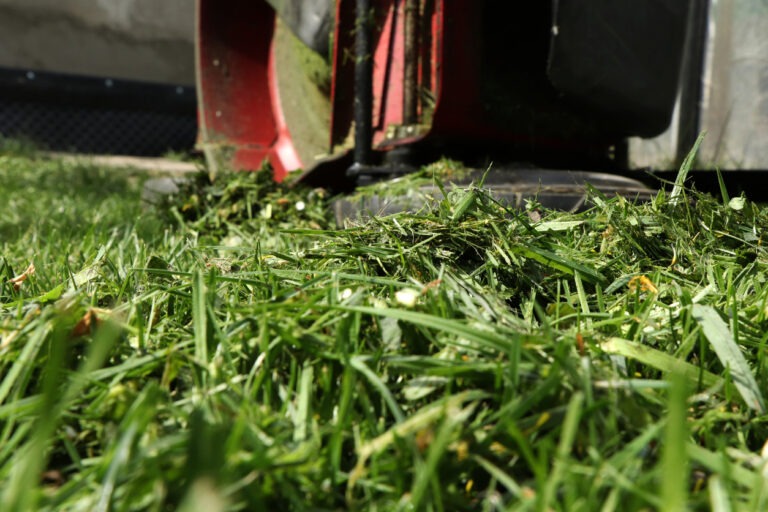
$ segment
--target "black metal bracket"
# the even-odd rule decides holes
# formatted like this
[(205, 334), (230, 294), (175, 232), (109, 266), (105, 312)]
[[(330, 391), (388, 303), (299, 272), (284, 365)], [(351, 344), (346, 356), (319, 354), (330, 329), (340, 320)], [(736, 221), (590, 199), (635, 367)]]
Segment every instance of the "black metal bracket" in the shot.
[(354, 117), (354, 137), (353, 164), (347, 171), (347, 176), (354, 179), (359, 186), (413, 172), (415, 168), (407, 163), (407, 157), (410, 153), (407, 148), (400, 148), (389, 152), (383, 165), (378, 165), (373, 162), (372, 140), (373, 136), (372, 118), (373, 102), (373, 46), (372, 13), (370, 0), (356, 0), (355, 40), (354, 101), (353, 107)]

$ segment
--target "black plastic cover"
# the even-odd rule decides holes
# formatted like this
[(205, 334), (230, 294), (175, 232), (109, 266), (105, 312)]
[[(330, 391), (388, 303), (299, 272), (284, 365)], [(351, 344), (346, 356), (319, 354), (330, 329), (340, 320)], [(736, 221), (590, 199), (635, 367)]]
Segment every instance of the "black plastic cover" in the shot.
[(654, 136), (664, 131), (669, 125), (677, 95), (684, 49), (688, 16), (691, 0), (553, 0), (553, 21), (548, 68), (549, 80), (566, 100), (600, 118), (603, 128), (618, 135)]

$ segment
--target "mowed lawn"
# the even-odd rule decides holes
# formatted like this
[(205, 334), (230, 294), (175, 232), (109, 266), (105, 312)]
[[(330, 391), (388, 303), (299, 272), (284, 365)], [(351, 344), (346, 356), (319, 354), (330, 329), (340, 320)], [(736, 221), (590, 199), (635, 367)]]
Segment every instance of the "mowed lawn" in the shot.
[[(420, 211), (370, 219), (338, 229), (329, 212), (327, 193), (271, 184), (265, 172), (222, 175), (211, 185), (202, 173), (166, 204), (148, 207), (140, 202), (143, 174), (55, 160), (7, 143), (0, 150), (0, 509), (6, 511), (453, 510), (719, 510), (768, 510), (768, 428), (765, 404), (768, 321), (768, 254), (763, 243), (768, 211), (741, 197), (705, 196), (679, 186), (642, 205), (593, 193), (587, 211), (576, 214), (547, 211), (532, 201), (525, 211), (510, 210), (492, 199), (481, 186), (447, 190), (445, 199), (422, 199)], [(397, 185), (399, 193), (439, 179), (455, 165), (444, 161)]]

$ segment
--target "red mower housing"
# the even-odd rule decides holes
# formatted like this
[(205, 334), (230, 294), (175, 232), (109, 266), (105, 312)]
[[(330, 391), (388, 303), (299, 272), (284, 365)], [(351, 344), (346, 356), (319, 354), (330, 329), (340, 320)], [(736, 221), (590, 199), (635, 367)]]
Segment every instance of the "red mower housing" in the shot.
[[(593, 0), (587, 9), (579, 0), (521, 3), (502, 0), (370, 0), (370, 11), (361, 14), (356, 0), (325, 0), (332, 20), (327, 38), (331, 41), (321, 58), (326, 62), (331, 77), (323, 93), (329, 111), (320, 128), (308, 128), (305, 115), (310, 109), (292, 106), (307, 95), (290, 91), (292, 81), (281, 81), (282, 52), (296, 43), (281, 43), (280, 31), (301, 32), (294, 19), (319, 0), (227, 0), (198, 0), (197, 52), (200, 143), (214, 171), (221, 161), (238, 169), (258, 169), (269, 161), (277, 181), (300, 169), (311, 182), (339, 188), (352, 162), (356, 103), (362, 97), (355, 66), (370, 58), (370, 154), (368, 165), (385, 167), (402, 158), (415, 165), (444, 155), (474, 163), (523, 161), (552, 168), (588, 167), (592, 170), (629, 170), (627, 137), (651, 137), (667, 130), (683, 83), (700, 83), (702, 55), (683, 59), (687, 50), (695, 53), (685, 35), (703, 22), (686, 0), (661, 0), (649, 3), (630, 0)], [(684, 109), (677, 127), (680, 148), (689, 147), (697, 133), (693, 114)], [(368, 32), (370, 52), (362, 56), (355, 44), (362, 26)], [(304, 131), (322, 141), (308, 149), (297, 133)]]

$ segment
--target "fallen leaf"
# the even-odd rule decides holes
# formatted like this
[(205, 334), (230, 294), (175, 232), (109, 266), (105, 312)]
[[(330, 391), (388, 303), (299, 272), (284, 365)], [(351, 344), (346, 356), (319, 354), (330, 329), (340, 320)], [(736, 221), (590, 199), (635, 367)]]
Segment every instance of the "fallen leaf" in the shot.
[(78, 337), (82, 336), (91, 332), (91, 327), (95, 320), (97, 320), (95, 315), (92, 310), (88, 310), (73, 328), (70, 334), (71, 337)]
[(44, 484), (56, 487), (59, 487), (64, 484), (65, 480), (63, 474), (58, 470), (49, 470), (42, 473), (41, 479)]
[(644, 275), (632, 277), (628, 283), (629, 290), (633, 292), (639, 287), (641, 291), (646, 292), (650, 292), (654, 294), (658, 294), (658, 289), (649, 278)]
[(13, 286), (15, 290), (19, 290), (22, 284), (27, 278), (35, 273), (35, 268), (34, 263), (30, 263), (26, 270), (21, 274), (9, 280), (9, 281)]
[(90, 308), (73, 328), (70, 335), (73, 338), (79, 337), (91, 333), (93, 327), (98, 326), (101, 322), (100, 316), (108, 316), (112, 312), (109, 310), (98, 308)]

